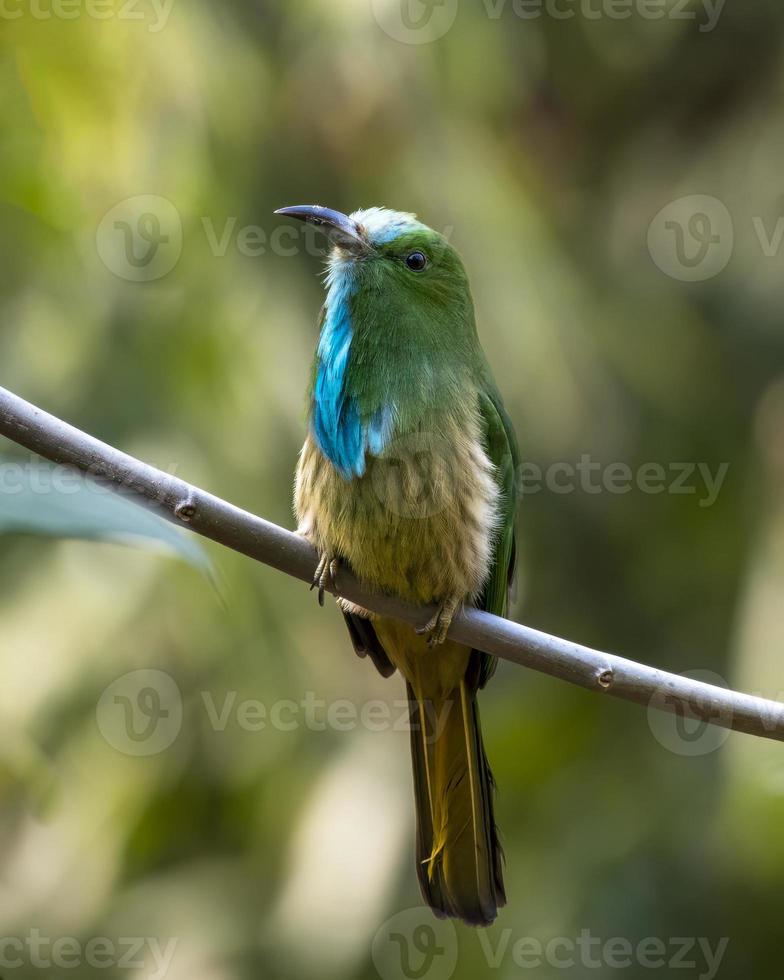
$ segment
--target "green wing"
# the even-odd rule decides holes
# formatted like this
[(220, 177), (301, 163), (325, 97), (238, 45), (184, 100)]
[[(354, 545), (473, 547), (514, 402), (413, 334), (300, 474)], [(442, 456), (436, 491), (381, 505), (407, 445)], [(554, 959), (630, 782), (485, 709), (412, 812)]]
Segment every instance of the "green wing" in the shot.
[[(496, 480), (501, 491), (501, 510), (491, 570), (482, 595), (477, 606), (498, 616), (506, 616), (514, 577), (516, 556), (515, 529), (515, 519), (517, 504), (516, 476), (519, 462), (518, 448), (511, 422), (505, 410), (500, 395), (490, 379), (479, 393), (479, 406), (486, 452), (496, 468)], [(482, 688), (495, 671), (496, 659), (484, 653), (478, 657), (478, 686)]]

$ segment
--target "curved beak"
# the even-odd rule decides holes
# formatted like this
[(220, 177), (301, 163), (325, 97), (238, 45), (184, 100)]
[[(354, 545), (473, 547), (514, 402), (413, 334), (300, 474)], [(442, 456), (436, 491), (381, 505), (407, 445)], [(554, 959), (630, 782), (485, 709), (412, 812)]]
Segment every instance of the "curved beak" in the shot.
[(323, 228), (328, 237), (333, 244), (349, 249), (366, 248), (368, 244), (359, 227), (351, 218), (341, 212), (317, 205), (302, 205), (282, 208), (275, 211), (276, 214), (295, 218)]

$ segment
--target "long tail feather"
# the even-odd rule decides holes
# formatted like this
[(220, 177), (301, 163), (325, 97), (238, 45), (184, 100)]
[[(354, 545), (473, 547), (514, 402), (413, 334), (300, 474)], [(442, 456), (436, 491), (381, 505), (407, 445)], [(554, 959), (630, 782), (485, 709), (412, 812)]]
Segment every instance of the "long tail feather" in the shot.
[(417, 870), (424, 898), (439, 916), (458, 918), (475, 925), (487, 925), (495, 919), (498, 908), (505, 904), (502, 870), (502, 855), (493, 816), (493, 780), (483, 748), (475, 695), (464, 679), (449, 696), (438, 701), (419, 698), (409, 683), (408, 690), (412, 721), (411, 740), (417, 819)]

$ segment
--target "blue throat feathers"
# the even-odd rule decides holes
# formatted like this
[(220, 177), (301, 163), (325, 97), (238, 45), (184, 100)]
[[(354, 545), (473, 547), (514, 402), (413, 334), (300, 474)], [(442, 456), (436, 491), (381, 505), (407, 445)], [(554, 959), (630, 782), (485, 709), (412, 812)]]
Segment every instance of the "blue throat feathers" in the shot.
[(390, 405), (380, 406), (365, 421), (361, 418), (357, 399), (348, 389), (348, 371), (352, 340), (351, 299), (355, 290), (351, 267), (341, 262), (329, 270), (326, 312), (317, 351), (317, 367), (313, 395), (312, 425), (316, 441), (323, 455), (332, 463), (343, 478), (349, 480), (363, 476), (366, 469), (366, 454), (380, 455), (390, 440), (395, 413)]

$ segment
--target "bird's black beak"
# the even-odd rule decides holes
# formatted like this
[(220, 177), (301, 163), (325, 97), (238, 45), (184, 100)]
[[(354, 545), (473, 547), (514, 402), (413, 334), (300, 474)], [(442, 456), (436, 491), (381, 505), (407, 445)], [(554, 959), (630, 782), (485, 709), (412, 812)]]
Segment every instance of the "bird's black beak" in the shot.
[(367, 248), (367, 241), (358, 225), (346, 214), (324, 207), (316, 205), (303, 205), (282, 208), (275, 211), (275, 214), (296, 218), (323, 228), (329, 239), (334, 244), (353, 251)]

